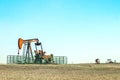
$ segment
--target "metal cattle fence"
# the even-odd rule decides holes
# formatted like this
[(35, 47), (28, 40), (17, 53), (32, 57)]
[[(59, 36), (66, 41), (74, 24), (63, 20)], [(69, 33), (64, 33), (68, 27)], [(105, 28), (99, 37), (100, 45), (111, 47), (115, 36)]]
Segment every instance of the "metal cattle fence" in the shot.
[[(7, 58), (7, 64), (22, 64), (23, 62), (23, 65), (25, 61), (23, 60), (25, 60), (24, 57), (25, 56), (22, 56), (18, 55), (20, 56), (16, 55), (8, 55)], [(67, 62), (67, 56), (54, 56), (53, 59), (54, 62), (52, 63), (59, 64), (67, 64), (68, 60)], [(32, 58), (30, 58), (31, 63), (33, 63), (35, 62), (32, 62)]]

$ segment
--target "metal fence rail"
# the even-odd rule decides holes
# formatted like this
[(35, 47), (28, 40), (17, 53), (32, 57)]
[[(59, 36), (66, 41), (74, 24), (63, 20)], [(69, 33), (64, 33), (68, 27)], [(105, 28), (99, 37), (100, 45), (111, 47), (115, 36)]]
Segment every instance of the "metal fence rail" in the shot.
[[(9, 55), (7, 56), (7, 64), (18, 64), (18, 63), (25, 63), (25, 61), (24, 61), (24, 57), (19, 55), (19, 56), (18, 55)], [(67, 56), (55, 56), (53, 57), (53, 60), (55, 64), (67, 64)], [(31, 63), (33, 63), (31, 59)], [(32, 59), (32, 58), (31, 58)]]
[(53, 59), (54, 59), (54, 63), (59, 64), (67, 64), (67, 57), (65, 56), (54, 56)]

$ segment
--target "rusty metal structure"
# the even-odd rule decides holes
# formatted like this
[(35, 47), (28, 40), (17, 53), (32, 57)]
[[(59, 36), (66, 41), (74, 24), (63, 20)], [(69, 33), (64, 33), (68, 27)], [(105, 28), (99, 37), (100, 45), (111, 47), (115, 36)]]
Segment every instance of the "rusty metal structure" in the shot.
[(46, 53), (47, 52), (43, 51), (42, 43), (38, 41), (40, 40), (37, 38), (31, 39), (27, 39), (25, 40), (21, 38), (19, 38), (18, 41), (18, 55), (8, 55), (7, 58), (7, 64), (67, 64), (67, 56), (53, 56), (53, 54), (46, 55)]
[[(44, 52), (43, 50), (41, 41), (40, 43), (38, 38), (32, 39), (22, 40), (24, 39), (20, 38), (18, 40), (18, 59), (17, 57), (18, 61), (16, 62), (21, 63), (29, 64), (32, 63), (40, 64), (45, 63), (52, 63), (53, 61), (53, 54), (47, 55), (46, 54), (45, 50)], [(20, 55), (20, 51), (22, 48), (22, 60), (23, 58), (22, 62), (19, 57)], [(32, 49), (31, 43), (34, 43), (35, 47), (34, 53)], [(38, 49), (38, 45), (40, 48), (41, 49)]]

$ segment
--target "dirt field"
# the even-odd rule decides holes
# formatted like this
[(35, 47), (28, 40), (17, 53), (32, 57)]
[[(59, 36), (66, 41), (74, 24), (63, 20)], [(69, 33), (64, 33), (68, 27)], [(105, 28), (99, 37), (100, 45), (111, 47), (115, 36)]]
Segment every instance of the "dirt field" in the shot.
[(26, 65), (22, 64), (24, 65), (0, 65), (0, 80), (120, 80), (120, 64), (81, 64), (69, 65), (71, 64), (67, 65), (31, 65), (33, 64)]

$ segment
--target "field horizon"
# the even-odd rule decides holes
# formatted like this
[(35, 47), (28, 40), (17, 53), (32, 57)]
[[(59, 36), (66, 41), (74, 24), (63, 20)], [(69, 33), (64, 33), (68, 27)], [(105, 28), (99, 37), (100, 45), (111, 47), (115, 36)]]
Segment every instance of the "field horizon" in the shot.
[(120, 64), (62, 64), (64, 65), (58, 64), (41, 64), (43, 65), (39, 64), (0, 64), (0, 80), (119, 80), (120, 78)]

